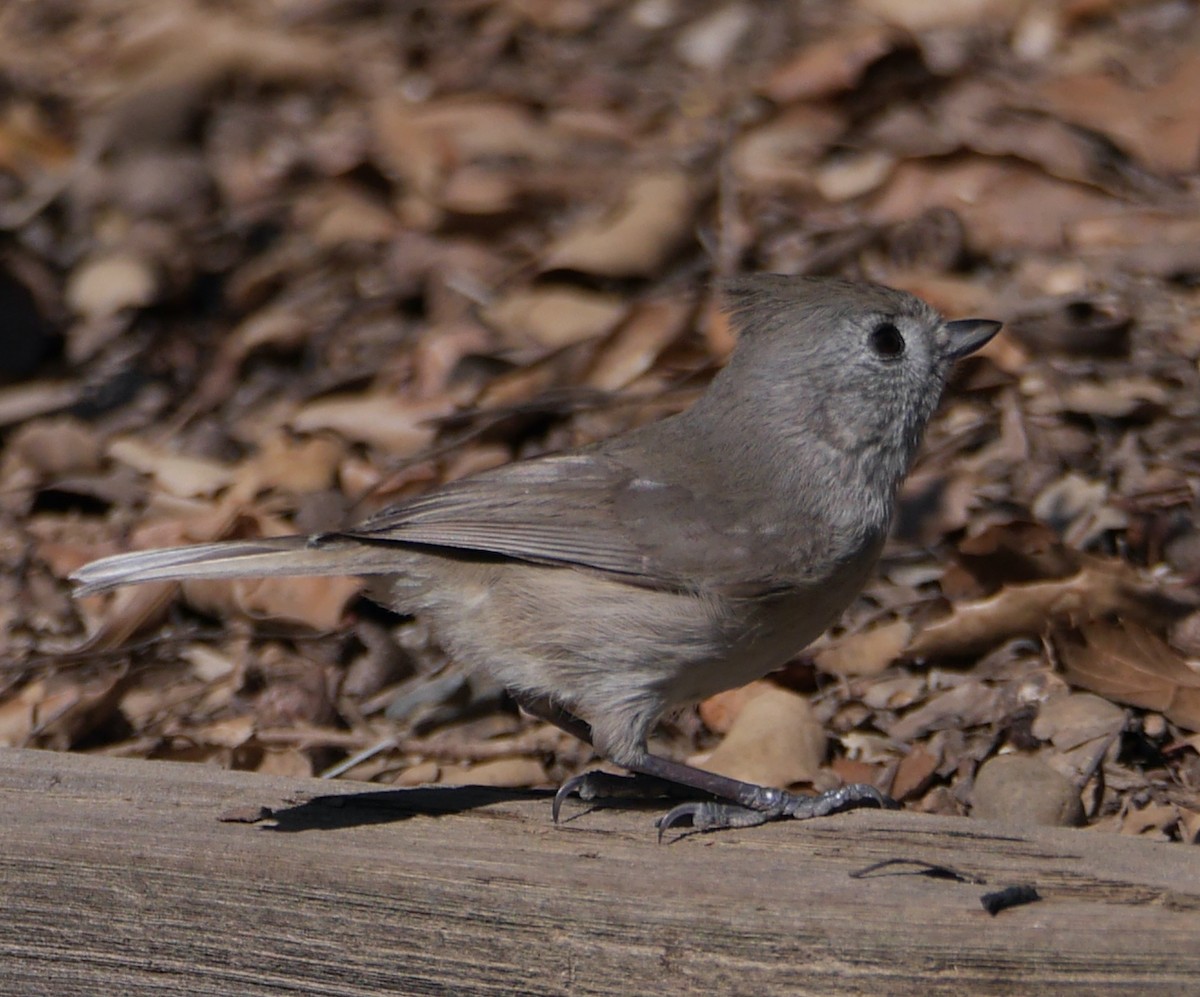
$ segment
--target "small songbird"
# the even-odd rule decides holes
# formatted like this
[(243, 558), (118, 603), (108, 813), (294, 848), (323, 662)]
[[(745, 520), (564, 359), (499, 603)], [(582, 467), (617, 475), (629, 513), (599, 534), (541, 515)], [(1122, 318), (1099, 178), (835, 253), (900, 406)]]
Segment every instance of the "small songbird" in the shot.
[[(73, 575), (80, 594), (158, 580), (280, 575), (370, 575), (370, 597), (399, 613), (424, 615), (454, 659), (495, 676), (525, 708), (590, 742), (599, 754), (635, 774), (715, 796), (718, 802), (683, 803), (659, 822), (660, 830), (689, 818), (696, 828), (747, 826), (779, 817), (810, 817), (861, 803), (889, 804), (873, 786), (851, 785), (817, 796), (801, 796), (713, 774), (648, 753), (647, 735), (663, 713), (759, 678), (787, 662), (828, 627), (863, 587), (883, 547), (898, 491), (955, 360), (980, 348), (1000, 329), (1000, 322), (978, 319), (947, 321), (913, 295), (878, 285), (825, 278), (755, 275), (732, 279), (723, 286), (740, 339), (732, 358), (690, 410), (578, 450), (518, 462), (457, 481), (382, 511), (354, 527), (315, 535), (265, 538), (123, 554), (92, 562)], [(613, 777), (593, 772), (564, 784), (554, 805), (573, 790), (586, 798), (614, 791)]]

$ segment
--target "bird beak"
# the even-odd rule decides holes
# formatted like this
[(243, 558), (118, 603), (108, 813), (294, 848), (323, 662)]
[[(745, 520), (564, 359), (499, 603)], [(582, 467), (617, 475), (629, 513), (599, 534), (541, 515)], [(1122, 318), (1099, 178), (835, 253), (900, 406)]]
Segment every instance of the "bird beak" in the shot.
[(947, 322), (943, 325), (943, 355), (950, 360), (956, 360), (974, 352), (990, 341), (1001, 328), (1003, 323), (998, 321), (979, 319), (964, 319)]

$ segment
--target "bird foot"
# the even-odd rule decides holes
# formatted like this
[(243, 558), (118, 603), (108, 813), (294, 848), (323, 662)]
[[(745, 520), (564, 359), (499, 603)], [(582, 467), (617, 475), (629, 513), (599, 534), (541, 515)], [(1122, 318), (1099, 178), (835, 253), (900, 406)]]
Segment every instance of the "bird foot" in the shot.
[(774, 820), (787, 818), (801, 820), (824, 816), (869, 805), (883, 809), (899, 809), (899, 804), (870, 784), (849, 784), (814, 796), (780, 793), (769, 806), (760, 809), (722, 802), (692, 802), (678, 805), (657, 821), (660, 843), (666, 831), (689, 820), (693, 830), (703, 832), (728, 829), (754, 827)]

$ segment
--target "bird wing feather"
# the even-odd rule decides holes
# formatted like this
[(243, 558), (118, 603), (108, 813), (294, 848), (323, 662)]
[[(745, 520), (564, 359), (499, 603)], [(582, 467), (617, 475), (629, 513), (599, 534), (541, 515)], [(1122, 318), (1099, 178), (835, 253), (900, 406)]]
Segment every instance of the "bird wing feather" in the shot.
[(694, 588), (696, 579), (705, 579), (713, 590), (752, 591), (778, 558), (778, 551), (768, 551), (762, 534), (738, 521), (730, 502), (679, 484), (665, 484), (637, 474), (611, 455), (583, 452), (516, 463), (446, 485), (431, 494), (382, 511), (359, 526), (336, 534), (368, 543), (421, 544), (491, 554), (539, 563), (576, 566), (614, 575), (636, 584), (665, 588)]

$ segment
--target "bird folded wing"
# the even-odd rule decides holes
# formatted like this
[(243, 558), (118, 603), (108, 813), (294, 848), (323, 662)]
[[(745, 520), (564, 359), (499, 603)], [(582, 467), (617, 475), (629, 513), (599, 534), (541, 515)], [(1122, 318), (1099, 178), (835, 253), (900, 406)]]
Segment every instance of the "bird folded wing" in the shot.
[(355, 528), (335, 534), (370, 543), (420, 544), (493, 554), (531, 562), (582, 567), (619, 576), (631, 584), (674, 589), (694, 589), (697, 579), (711, 579), (711, 589), (744, 590), (771, 569), (759, 534), (742, 526), (727, 510), (730, 504), (677, 484), (666, 484), (639, 476), (614, 458), (586, 453), (548, 457), (509, 465), (450, 484), (433, 493), (385, 510)]

